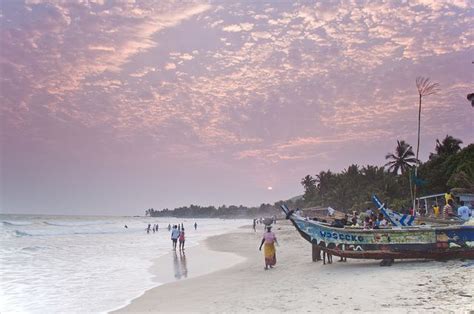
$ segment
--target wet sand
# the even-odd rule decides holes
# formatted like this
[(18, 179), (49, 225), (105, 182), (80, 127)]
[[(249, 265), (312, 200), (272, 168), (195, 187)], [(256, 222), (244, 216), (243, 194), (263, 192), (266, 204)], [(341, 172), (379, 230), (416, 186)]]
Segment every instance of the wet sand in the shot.
[[(334, 263), (329, 265), (311, 261), (311, 247), (295, 230), (288, 222), (280, 222), (273, 228), (281, 245), (277, 249), (277, 266), (273, 269), (265, 272), (262, 252), (258, 251), (262, 231), (255, 233), (249, 227), (238, 232), (209, 238), (205, 244), (189, 250), (185, 255), (188, 269), (188, 279), (171, 282), (148, 291), (118, 312), (215, 312), (337, 312), (385, 312), (404, 313), (408, 312), (467, 313), (474, 310), (474, 266), (471, 261), (450, 261), (446, 262), (426, 261), (397, 261), (390, 267), (380, 267), (378, 261), (364, 260), (349, 260), (341, 263), (334, 256)], [(174, 280), (173, 255), (158, 260), (155, 267), (157, 279), (167, 276), (168, 280)], [(217, 269), (224, 266), (231, 267), (206, 274), (210, 268)], [(243, 258), (236, 257), (236, 253)]]

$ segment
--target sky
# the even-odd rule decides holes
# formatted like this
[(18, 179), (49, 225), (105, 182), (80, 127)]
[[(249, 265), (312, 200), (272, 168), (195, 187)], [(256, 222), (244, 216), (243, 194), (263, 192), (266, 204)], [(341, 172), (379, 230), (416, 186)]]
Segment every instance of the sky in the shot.
[(301, 178), (325, 170), (340, 171), (352, 164), (384, 166), (386, 153), (394, 151), (398, 138), (416, 147), (418, 100), (415, 78), (422, 75), (440, 84), (440, 93), (423, 98), (420, 159), (426, 160), (435, 147), (435, 140), (450, 135), (463, 140), (463, 146), (474, 142), (473, 110), (465, 95), (474, 92), (474, 12), (472, 2), (463, 0), (441, 1), (251, 1), (40, 1), (0, 0), (1, 195), (0, 212), (5, 213), (126, 215), (143, 214), (146, 208), (162, 209), (188, 205), (258, 205), (287, 199), (303, 193)]

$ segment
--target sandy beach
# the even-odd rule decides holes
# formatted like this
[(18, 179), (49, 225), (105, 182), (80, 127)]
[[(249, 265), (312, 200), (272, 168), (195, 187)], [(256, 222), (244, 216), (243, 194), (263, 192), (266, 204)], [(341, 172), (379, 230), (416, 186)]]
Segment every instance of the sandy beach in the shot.
[(397, 261), (390, 267), (380, 267), (378, 261), (364, 260), (349, 260), (344, 263), (334, 256), (334, 263), (329, 265), (311, 261), (311, 247), (288, 222), (278, 222), (273, 229), (281, 245), (277, 248), (277, 266), (265, 272), (262, 252), (257, 251), (263, 230), (254, 231), (250, 228), (242, 228), (237, 232), (209, 238), (201, 245), (186, 251), (186, 278), (182, 277), (182, 272), (174, 261), (180, 261), (180, 257), (173, 254), (157, 259), (153, 271), (159, 281), (168, 283), (148, 291), (117, 312), (215, 312), (377, 312), (416, 313), (421, 312), (454, 313), (468, 313), (474, 311), (474, 266), (471, 261), (461, 261), (457, 260), (445, 262), (427, 261)]

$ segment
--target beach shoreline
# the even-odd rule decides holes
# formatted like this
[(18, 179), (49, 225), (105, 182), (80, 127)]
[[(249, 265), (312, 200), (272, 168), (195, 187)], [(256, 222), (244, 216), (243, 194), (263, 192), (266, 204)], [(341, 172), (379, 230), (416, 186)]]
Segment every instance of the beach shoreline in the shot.
[[(322, 311), (327, 312), (446, 312), (465, 313), (474, 310), (472, 303), (474, 287), (474, 267), (468, 263), (456, 260), (446, 262), (426, 261), (396, 261), (392, 267), (379, 267), (379, 261), (369, 260), (350, 260), (345, 263), (338, 262), (338, 258), (334, 257), (334, 264), (328, 265), (311, 261), (311, 245), (303, 240), (288, 222), (279, 222), (273, 228), (281, 245), (277, 249), (277, 264), (275, 269), (264, 271), (263, 255), (258, 249), (262, 233), (261, 227), (256, 233), (250, 228), (207, 238), (202, 248), (214, 252), (233, 254), (234, 264), (218, 270), (183, 280), (170, 282), (147, 291), (140, 297), (133, 300), (125, 307), (116, 312), (285, 312), (289, 311), (304, 312)], [(228, 259), (224, 263), (233, 262)]]

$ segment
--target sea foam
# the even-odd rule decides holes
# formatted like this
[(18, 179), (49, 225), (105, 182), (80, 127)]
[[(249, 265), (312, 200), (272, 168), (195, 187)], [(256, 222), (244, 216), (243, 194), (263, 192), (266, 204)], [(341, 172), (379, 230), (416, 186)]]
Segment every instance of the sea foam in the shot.
[[(127, 304), (131, 299), (141, 295), (144, 291), (160, 284), (154, 280), (149, 271), (153, 259), (170, 252), (170, 241), (167, 227), (169, 223), (173, 224), (184, 223), (187, 234), (186, 246), (196, 245), (206, 237), (233, 230), (247, 222), (240, 220), (198, 219), (199, 220), (168, 218), (134, 217), (66, 217), (62, 216), (38, 217), (0, 215), (3, 217), (0, 227), (0, 269), (2, 276), (0, 283), (0, 312), (58, 313), (67, 312), (105, 312)], [(159, 232), (147, 234), (145, 230), (148, 224), (160, 224)], [(191, 227), (196, 220), (198, 224), (198, 231)]]

